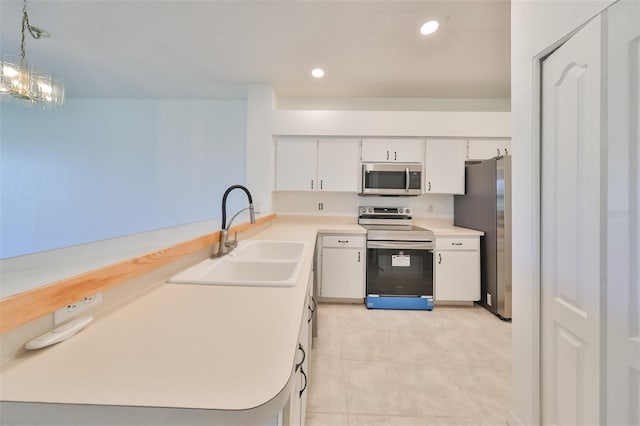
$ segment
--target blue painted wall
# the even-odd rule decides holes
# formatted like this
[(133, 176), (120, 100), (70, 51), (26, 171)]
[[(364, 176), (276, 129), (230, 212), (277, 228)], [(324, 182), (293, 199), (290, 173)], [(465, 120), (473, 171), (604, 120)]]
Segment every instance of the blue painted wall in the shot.
[[(44, 110), (3, 103), (0, 108), (0, 258), (4, 258), (220, 217), (220, 202), (222, 194), (229, 185), (245, 182), (246, 100), (167, 100), (67, 99), (63, 108)], [(247, 202), (234, 192), (229, 204), (230, 213), (243, 206)]]

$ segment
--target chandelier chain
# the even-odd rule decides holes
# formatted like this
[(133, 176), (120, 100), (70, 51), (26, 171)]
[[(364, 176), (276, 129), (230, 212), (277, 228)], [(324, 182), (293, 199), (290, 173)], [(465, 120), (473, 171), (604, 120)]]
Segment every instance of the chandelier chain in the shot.
[(27, 11), (27, 0), (23, 0), (23, 13), (22, 20), (21, 37), (20, 54), (21, 60), (24, 64), (26, 55), (25, 48), (25, 34), (27, 30), (34, 39), (41, 39), (42, 33), (39, 29), (35, 29), (30, 25), (29, 21), (29, 17)]

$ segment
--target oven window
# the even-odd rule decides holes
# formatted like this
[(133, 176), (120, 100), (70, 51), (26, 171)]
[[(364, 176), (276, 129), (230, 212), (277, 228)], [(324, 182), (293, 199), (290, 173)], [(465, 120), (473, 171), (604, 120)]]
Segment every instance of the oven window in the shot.
[(427, 250), (367, 248), (367, 294), (371, 294), (391, 296), (433, 296), (433, 253)]

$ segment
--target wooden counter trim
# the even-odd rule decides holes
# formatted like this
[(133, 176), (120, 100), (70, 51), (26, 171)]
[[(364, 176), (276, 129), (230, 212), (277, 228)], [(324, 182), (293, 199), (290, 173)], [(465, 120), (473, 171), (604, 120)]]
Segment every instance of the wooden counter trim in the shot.
[[(142, 275), (201, 249), (208, 247), (219, 241), (220, 233), (216, 232), (195, 239), (176, 244), (170, 247), (141, 256), (123, 261), (40, 287), (0, 299), (0, 334), (6, 332), (52, 312), (78, 300), (117, 285), (123, 282)], [(246, 223), (235, 226), (230, 229), (230, 235), (236, 232), (241, 233), (255, 226), (262, 225), (275, 219), (276, 215), (273, 214), (256, 219), (256, 225)]]

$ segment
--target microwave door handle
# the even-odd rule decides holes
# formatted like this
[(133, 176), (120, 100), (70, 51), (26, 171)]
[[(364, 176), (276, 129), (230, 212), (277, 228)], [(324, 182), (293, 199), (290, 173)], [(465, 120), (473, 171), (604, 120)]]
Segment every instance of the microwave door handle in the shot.
[(407, 166), (405, 169), (405, 192), (409, 193), (410, 180), (410, 176), (409, 169)]

